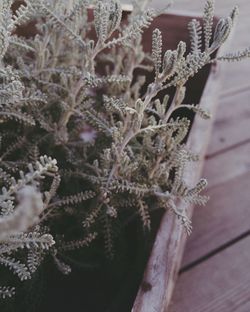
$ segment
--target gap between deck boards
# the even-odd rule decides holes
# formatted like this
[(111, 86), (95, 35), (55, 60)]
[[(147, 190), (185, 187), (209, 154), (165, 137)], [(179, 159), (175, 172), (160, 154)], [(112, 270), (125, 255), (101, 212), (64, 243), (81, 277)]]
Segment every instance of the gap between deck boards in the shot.
[(250, 189), (250, 171), (248, 173), (238, 176), (216, 187), (209, 190), (210, 202), (206, 207), (199, 207), (194, 211), (193, 220), (194, 225), (192, 234), (188, 240), (183, 259), (182, 265), (185, 266), (191, 263), (207, 254), (211, 251), (232, 240), (248, 230), (249, 230), (250, 220), (249, 194), (246, 190)]
[(250, 245), (250, 237), (249, 235), (238, 242), (225, 249), (208, 260), (181, 274), (177, 282), (172, 302), (174, 302), (167, 311), (170, 312), (250, 312), (250, 295), (249, 288), (250, 282), (249, 271), (250, 255), (249, 251)]
[(212, 257), (223, 251), (228, 248), (245, 238), (249, 236), (250, 236), (250, 229), (245, 232), (231, 240), (223, 244), (217, 248), (213, 250), (212, 250), (208, 253), (194, 261), (182, 267), (179, 272), (179, 275), (192, 269), (196, 266), (203, 262), (208, 260)]

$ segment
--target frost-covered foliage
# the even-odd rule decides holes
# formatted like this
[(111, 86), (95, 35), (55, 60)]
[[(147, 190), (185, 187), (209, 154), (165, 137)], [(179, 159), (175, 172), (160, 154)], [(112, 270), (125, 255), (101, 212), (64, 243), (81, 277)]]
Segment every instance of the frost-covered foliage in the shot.
[[(183, 143), (189, 131), (190, 121), (184, 117), (173, 118), (180, 107), (185, 107), (208, 119), (210, 114), (192, 103), (183, 105), (186, 81), (207, 64), (214, 61), (212, 55), (228, 38), (237, 16), (237, 8), (233, 9), (230, 16), (219, 21), (213, 35), (212, 30), (214, 5), (212, 0), (205, 5), (203, 24), (196, 20), (190, 21), (191, 51), (187, 51), (185, 42), (180, 42), (175, 50), (162, 51), (162, 35), (159, 29), (154, 30), (152, 36), (152, 54), (145, 53), (141, 44), (143, 30), (148, 27), (159, 12), (145, 7), (145, 3), (141, 1), (123, 23), (121, 4), (116, 0), (94, 1), (86, 0), (60, 1), (27, 0), (12, 14), (12, 0), (1, 0), (0, 5), (0, 127), (1, 135), (0, 158), (0, 181), (2, 188), (0, 196), (0, 263), (8, 268), (22, 280), (30, 279), (46, 255), (53, 258), (57, 267), (67, 275), (71, 270), (69, 264), (63, 261), (63, 254), (88, 245), (97, 238), (104, 242), (106, 253), (112, 258), (114, 254), (114, 243), (117, 226), (133, 215), (140, 217), (145, 230), (149, 230), (151, 222), (150, 214), (156, 207), (174, 212), (190, 233), (191, 225), (184, 211), (179, 211), (176, 201), (182, 200), (188, 203), (205, 204), (207, 198), (199, 194), (206, 187), (206, 181), (202, 179), (195, 185), (187, 185), (183, 178), (186, 164), (198, 159)], [(145, 76), (134, 74), (137, 68), (156, 73), (154, 81), (145, 87)], [(249, 56), (249, 49), (241, 52), (220, 56), (220, 60), (236, 60)], [(35, 36), (22, 37), (17, 35), (19, 28), (30, 22)], [(5, 298), (15, 294), (12, 286), (0, 286), (0, 297)], [(170, 86), (176, 89), (173, 99), (167, 94)], [(66, 228), (69, 223), (75, 227), (75, 231), (68, 233)], [(167, 92), (161, 101), (157, 96), (162, 89)]]

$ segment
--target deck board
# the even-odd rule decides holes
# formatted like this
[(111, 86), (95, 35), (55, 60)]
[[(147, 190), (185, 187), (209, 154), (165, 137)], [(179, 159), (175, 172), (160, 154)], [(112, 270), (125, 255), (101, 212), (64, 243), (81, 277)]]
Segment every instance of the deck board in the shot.
[(250, 312), (250, 278), (249, 274), (250, 256), (250, 235), (248, 237), (220, 253), (181, 275), (173, 297), (173, 303), (168, 310), (168, 312)]
[[(210, 189), (216, 187), (217, 185), (225, 183), (237, 177), (249, 173), (250, 175), (250, 142), (246, 142), (246, 143), (235, 146), (213, 157), (208, 158), (205, 163), (203, 170), (203, 175), (208, 181), (208, 193), (210, 193)], [(248, 124), (250, 126), (250, 119)]]
[(249, 89), (242, 92), (231, 94), (225, 97), (221, 97), (216, 115), (216, 119), (214, 125), (208, 150), (208, 157), (218, 153), (223, 150), (228, 149), (232, 146), (236, 145), (241, 142), (250, 141), (250, 133), (249, 129), (250, 121), (250, 64), (248, 64), (249, 74)]
[(226, 183), (221, 184), (207, 191), (210, 197), (210, 203), (205, 207), (198, 207), (194, 210), (193, 221), (193, 232), (187, 242), (182, 266), (186, 266), (216, 249), (247, 231), (250, 227), (250, 197), (249, 193), (250, 187), (250, 173), (239, 176), (234, 179), (230, 180)]

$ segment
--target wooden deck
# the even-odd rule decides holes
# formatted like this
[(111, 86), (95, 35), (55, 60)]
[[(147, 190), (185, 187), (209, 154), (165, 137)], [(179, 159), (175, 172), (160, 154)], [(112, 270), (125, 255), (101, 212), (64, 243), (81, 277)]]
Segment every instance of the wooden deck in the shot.
[[(207, 154), (203, 176), (207, 178), (209, 182), (207, 193), (211, 198), (206, 208), (197, 207), (194, 212), (193, 223), (194, 230), (187, 243), (180, 273), (175, 289), (172, 302), (167, 312), (250, 312), (250, 306), (250, 59), (239, 63), (228, 64), (223, 70), (223, 87), (221, 91), (220, 101), (214, 124), (213, 132)], [(231, 8), (236, 2), (240, 7), (241, 13), (237, 28), (232, 43), (232, 50), (236, 50), (250, 45), (250, 0), (216, 0), (217, 16), (227, 15)], [(200, 0), (178, 0), (173, 8), (200, 12), (205, 2)], [(156, 7), (162, 6), (161, 0), (153, 1)]]

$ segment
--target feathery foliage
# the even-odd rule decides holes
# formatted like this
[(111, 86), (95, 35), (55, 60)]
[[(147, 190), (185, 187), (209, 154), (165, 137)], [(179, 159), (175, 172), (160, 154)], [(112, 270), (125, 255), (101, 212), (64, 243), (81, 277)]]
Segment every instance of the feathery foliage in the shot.
[[(31, 278), (46, 257), (51, 257), (60, 271), (67, 275), (71, 270), (66, 255), (92, 244), (96, 240), (101, 241), (107, 254), (112, 258), (115, 253), (115, 242), (118, 226), (135, 214), (139, 217), (145, 230), (150, 231), (152, 211), (156, 208), (172, 211), (190, 233), (191, 223), (184, 210), (180, 211), (177, 204), (178, 200), (204, 205), (208, 198), (199, 194), (206, 187), (206, 181), (202, 180), (195, 185), (186, 185), (184, 178), (185, 169), (189, 162), (196, 161), (197, 157), (188, 150), (184, 143), (190, 127), (190, 121), (183, 116), (173, 117), (181, 107), (188, 108), (206, 120), (210, 115), (199, 106), (188, 103), (184, 103), (186, 82), (207, 64), (219, 60), (234, 61), (250, 56), (249, 49), (213, 59), (213, 54), (227, 39), (235, 22), (238, 12), (236, 7), (228, 17), (221, 19), (212, 33), (214, 2), (208, 0), (205, 6), (203, 24), (193, 19), (189, 25), (192, 49), (187, 52), (186, 43), (180, 42), (175, 50), (162, 51), (162, 35), (159, 29), (154, 30), (152, 36), (152, 53), (143, 52), (142, 33), (157, 15), (157, 11), (145, 7), (144, 2), (137, 6), (124, 22), (121, 5), (118, 0), (88, 1), (25, 0), (14, 14), (11, 9), (12, 0), (1, 0), (0, 7), (0, 184), (2, 190), (0, 196), (0, 263), (9, 269), (23, 281)], [(32, 21), (35, 35), (25, 37), (17, 36), (16, 30)], [(145, 72), (154, 70), (155, 78), (151, 84), (145, 86), (146, 76), (134, 74), (136, 68), (143, 68)], [(0, 286), (0, 298), (6, 298), (15, 294), (12, 287)], [(168, 93), (174, 86), (176, 95), (171, 99)], [(164, 100), (158, 98), (159, 92), (165, 90)], [(74, 231), (67, 230), (69, 222)]]

